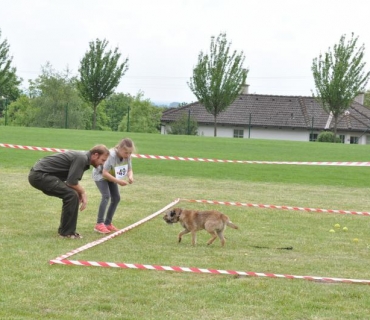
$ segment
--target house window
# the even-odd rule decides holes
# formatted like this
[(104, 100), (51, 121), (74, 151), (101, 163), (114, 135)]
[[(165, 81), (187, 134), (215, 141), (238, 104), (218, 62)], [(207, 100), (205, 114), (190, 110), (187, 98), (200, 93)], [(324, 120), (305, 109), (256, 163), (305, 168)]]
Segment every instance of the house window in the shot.
[(310, 133), (309, 137), (309, 141), (317, 141), (318, 135), (317, 133), (313, 134), (314, 133)]
[(350, 139), (350, 144), (358, 144), (358, 137), (354, 136), (351, 136)]
[(345, 135), (339, 135), (339, 136), (341, 143), (345, 143)]
[(236, 138), (243, 138), (244, 136), (244, 130), (242, 129), (234, 129), (234, 132), (233, 137)]

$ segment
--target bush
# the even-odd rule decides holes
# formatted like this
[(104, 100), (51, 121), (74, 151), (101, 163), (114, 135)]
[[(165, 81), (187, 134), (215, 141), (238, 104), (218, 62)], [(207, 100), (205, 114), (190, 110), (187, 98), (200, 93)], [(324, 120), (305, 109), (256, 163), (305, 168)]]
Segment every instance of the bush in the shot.
[(334, 143), (332, 142), (340, 143), (341, 141), (342, 140), (338, 137), (334, 137), (334, 136), (333, 132), (329, 131), (324, 131), (320, 133), (317, 140), (319, 142), (329, 142)]
[(188, 115), (185, 111), (178, 120), (173, 122), (170, 126), (170, 130), (167, 134), (182, 135), (197, 135), (198, 125), (196, 119), (192, 116), (189, 117)]

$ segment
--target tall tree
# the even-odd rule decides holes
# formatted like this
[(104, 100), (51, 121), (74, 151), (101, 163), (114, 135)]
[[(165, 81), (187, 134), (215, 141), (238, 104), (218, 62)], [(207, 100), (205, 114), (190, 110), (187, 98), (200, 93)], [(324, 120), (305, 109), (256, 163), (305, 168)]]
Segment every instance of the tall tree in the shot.
[(16, 72), (16, 68), (12, 66), (12, 61), (13, 57), (9, 56), (9, 49), (10, 47), (6, 39), (1, 42), (1, 29), (0, 32), (0, 97), (3, 96), (10, 100), (15, 100), (20, 94), (19, 86), (22, 80), (22, 79), (17, 77)]
[[(76, 87), (76, 78), (70, 75), (70, 72), (67, 70), (61, 73), (54, 70), (51, 64), (47, 62), (46, 66), (42, 66), (42, 74), (37, 78), (30, 82), (30, 87), (29, 92), (32, 92), (31, 105), (35, 110), (32, 118), (32, 122), (28, 125), (32, 126), (62, 128), (71, 128), (82, 129), (91, 128), (91, 117), (92, 115), (91, 108), (84, 103), (80, 96)], [(16, 119), (18, 115), (16, 113), (13, 118)]]
[(363, 60), (365, 47), (362, 44), (358, 49), (357, 44), (358, 38), (352, 33), (351, 39), (346, 42), (346, 35), (342, 35), (338, 44), (334, 45), (333, 50), (329, 47), (328, 52), (323, 55), (321, 54), (313, 60), (312, 69), (316, 90), (316, 95), (317, 99), (322, 106), (328, 113), (332, 113), (334, 120), (334, 141), (336, 141), (338, 119), (348, 108), (359, 93), (364, 91), (370, 75), (370, 72), (364, 72), (364, 68), (366, 64)]
[(221, 33), (217, 38), (211, 36), (210, 53), (206, 55), (201, 51), (198, 57), (198, 62), (196, 66), (193, 70), (193, 76), (188, 83), (191, 90), (200, 102), (214, 117), (214, 136), (217, 137), (217, 116), (229, 106), (238, 96), (247, 76), (248, 70), (242, 68), (245, 58), (243, 51), (239, 53), (236, 51), (231, 52), (230, 47), (231, 43), (227, 43), (226, 34)]
[(97, 38), (95, 42), (90, 42), (89, 45), (90, 49), (86, 53), (80, 63), (79, 74), (80, 72), (80, 78), (78, 82), (78, 88), (84, 100), (92, 106), (93, 110), (93, 130), (96, 126), (96, 110), (99, 103), (114, 92), (114, 90), (118, 85), (121, 78), (128, 69), (128, 57), (121, 63), (119, 62), (121, 55), (118, 51), (118, 47), (113, 50), (105, 50), (109, 42), (105, 39), (102, 41)]

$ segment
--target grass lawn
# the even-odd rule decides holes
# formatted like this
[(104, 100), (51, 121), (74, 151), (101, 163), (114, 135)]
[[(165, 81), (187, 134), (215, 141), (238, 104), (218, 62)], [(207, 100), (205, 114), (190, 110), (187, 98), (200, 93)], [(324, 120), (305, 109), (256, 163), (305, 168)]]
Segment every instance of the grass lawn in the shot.
[[(48, 197), (31, 187), (27, 180), (28, 171), (36, 160), (51, 153), (0, 148), (0, 207), (2, 226), (0, 230), (1, 274), (0, 319), (367, 319), (370, 309), (369, 285), (319, 282), (303, 280), (187, 273), (182, 272), (51, 265), (47, 261), (103, 237), (93, 231), (100, 196), (91, 178), (91, 172), (86, 172), (81, 183), (87, 191), (89, 201), (88, 208), (79, 214), (78, 231), (85, 237), (80, 240), (65, 240), (57, 237), (61, 203), (59, 199)], [(240, 229), (226, 229), (226, 246), (222, 249), (217, 239), (211, 247), (206, 245), (209, 235), (199, 231), (197, 247), (191, 247), (189, 234), (178, 245), (176, 236), (181, 230), (181, 225), (166, 226), (161, 215), (115, 238), (72, 256), (70, 260), (82, 260), (259, 272), (264, 273), (358, 279), (369, 279), (370, 217), (366, 216), (229, 206), (181, 201), (177, 206), (202, 209), (215, 209), (226, 213)], [(116, 226), (123, 228), (161, 209), (176, 198), (197, 199), (358, 211), (370, 211), (369, 167), (300, 166), (190, 162), (165, 160), (133, 159), (135, 183), (121, 189), (121, 201), (114, 219)], [(216, 138), (31, 128), (0, 127), (0, 143), (85, 150), (98, 143), (114, 146), (122, 137), (129, 136), (134, 140), (141, 154), (240, 160), (292, 161), (369, 161), (370, 146), (298, 142)], [(279, 250), (274, 248), (292, 246), (294, 250)]]

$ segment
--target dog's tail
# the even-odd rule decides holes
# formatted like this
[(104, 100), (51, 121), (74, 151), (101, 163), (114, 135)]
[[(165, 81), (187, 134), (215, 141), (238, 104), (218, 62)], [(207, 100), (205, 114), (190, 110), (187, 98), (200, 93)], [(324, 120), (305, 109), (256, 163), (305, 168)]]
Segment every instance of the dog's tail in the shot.
[(226, 222), (227, 226), (228, 226), (234, 229), (238, 229), (238, 226), (233, 223), (229, 220), (229, 221)]

